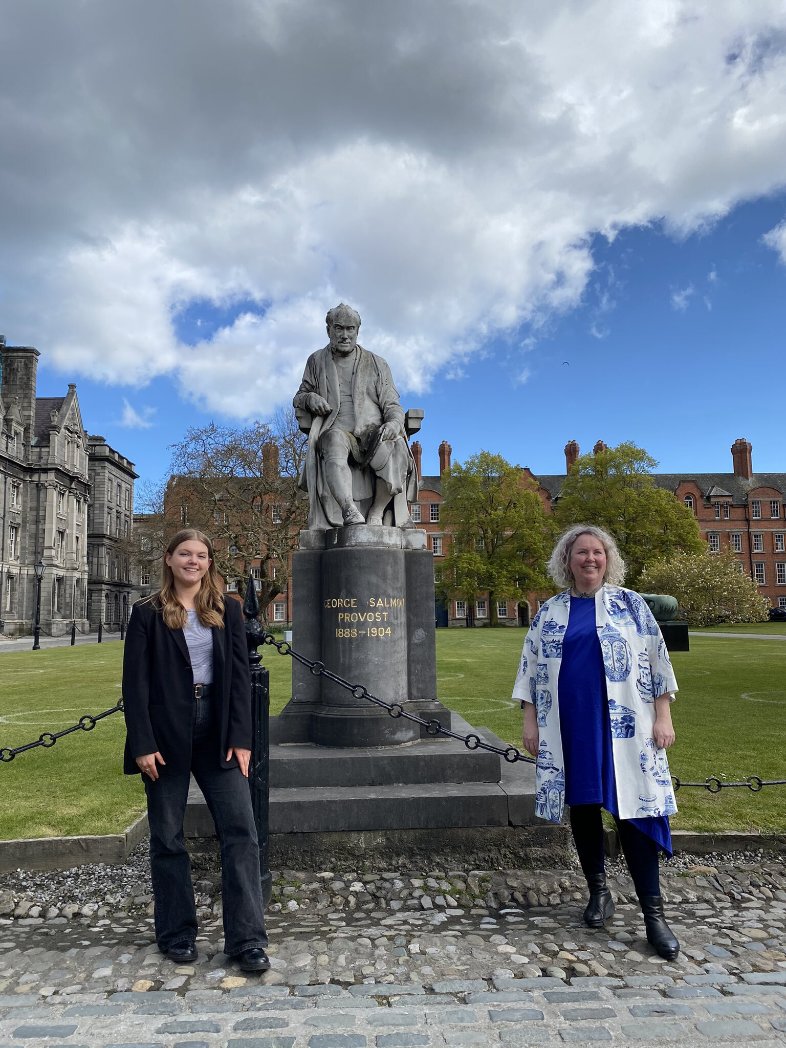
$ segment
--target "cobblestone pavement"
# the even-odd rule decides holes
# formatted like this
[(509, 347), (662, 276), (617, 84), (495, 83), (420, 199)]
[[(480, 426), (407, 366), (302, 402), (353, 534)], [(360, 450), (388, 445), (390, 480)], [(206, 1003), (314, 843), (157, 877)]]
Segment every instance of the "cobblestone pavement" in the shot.
[(432, 1046), (557, 1044), (580, 1041), (623, 1044), (786, 1045), (786, 866), (782, 858), (751, 854), (729, 860), (684, 858), (663, 868), (668, 917), (683, 946), (677, 963), (658, 959), (643, 937), (643, 925), (627, 879), (616, 864), (610, 870), (618, 910), (603, 932), (588, 930), (579, 920), (585, 896), (577, 870), (472, 872), (443, 869), (416, 877), (397, 873), (277, 873), (269, 916), (271, 971), (262, 976), (244, 976), (221, 951), (220, 905), (213, 871), (199, 868), (197, 886), (201, 926), (198, 962), (180, 968), (157, 953), (151, 930), (149, 883), (142, 853), (128, 868), (80, 870), (54, 875), (11, 874), (0, 878), (0, 1047), (54, 1045), (166, 1046), (172, 1048), (428, 1048)]

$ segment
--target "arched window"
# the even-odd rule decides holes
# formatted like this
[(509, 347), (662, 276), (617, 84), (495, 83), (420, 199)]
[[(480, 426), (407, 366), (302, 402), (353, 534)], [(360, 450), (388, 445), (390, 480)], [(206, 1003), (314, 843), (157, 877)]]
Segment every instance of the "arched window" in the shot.
[(694, 498), (692, 494), (686, 494), (683, 499), (684, 505), (693, 513), (695, 509), (695, 502)]

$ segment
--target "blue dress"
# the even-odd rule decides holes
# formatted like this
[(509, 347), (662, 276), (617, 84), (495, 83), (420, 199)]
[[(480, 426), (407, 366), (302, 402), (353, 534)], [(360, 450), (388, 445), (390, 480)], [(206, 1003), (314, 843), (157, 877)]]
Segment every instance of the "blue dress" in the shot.
[[(563, 640), (562, 660), (558, 683), (559, 714), (565, 772), (566, 795), (565, 800), (568, 805), (599, 804), (613, 815), (618, 817), (617, 792), (612, 752), (611, 731), (603, 660), (596, 627), (594, 598), (578, 598), (571, 596), (569, 622)], [(649, 837), (670, 856), (673, 852), (668, 816), (631, 819), (627, 821)]]

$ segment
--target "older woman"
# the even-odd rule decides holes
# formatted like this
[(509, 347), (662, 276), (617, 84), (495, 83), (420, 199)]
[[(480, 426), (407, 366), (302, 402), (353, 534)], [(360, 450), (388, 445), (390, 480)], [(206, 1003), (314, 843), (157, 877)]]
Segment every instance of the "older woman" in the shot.
[(677, 810), (665, 751), (675, 740), (670, 708), (677, 685), (664, 641), (650, 608), (639, 594), (621, 587), (625, 567), (613, 537), (598, 527), (577, 524), (561, 536), (549, 560), (549, 575), (564, 589), (540, 607), (525, 640), (513, 694), (524, 710), (523, 744), (536, 758), (536, 815), (559, 823), (566, 803), (570, 808), (570, 825), (590, 896), (583, 918), (588, 927), (602, 927), (615, 909), (606, 881), (601, 810), (605, 808), (616, 820), (622, 849), (643, 911), (647, 938), (661, 957), (674, 961), (680, 945), (665, 921), (659, 881), (658, 850), (672, 854), (668, 816)]

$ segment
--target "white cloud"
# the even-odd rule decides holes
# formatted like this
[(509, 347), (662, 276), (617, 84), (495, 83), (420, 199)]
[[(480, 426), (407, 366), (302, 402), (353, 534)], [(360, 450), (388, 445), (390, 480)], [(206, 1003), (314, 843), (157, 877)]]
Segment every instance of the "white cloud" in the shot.
[(680, 312), (685, 312), (688, 308), (691, 299), (695, 294), (695, 289), (693, 285), (689, 285), (681, 289), (674, 290), (671, 295), (671, 303), (673, 308)]
[(785, 220), (765, 234), (762, 238), (765, 244), (777, 252), (782, 263), (786, 264), (786, 220)]
[(144, 407), (140, 410), (135, 409), (127, 399), (123, 397), (123, 410), (119, 424), (121, 427), (143, 429), (151, 428), (154, 424), (152, 417), (155, 413), (156, 408), (150, 407)]
[[(708, 224), (739, 202), (783, 187), (786, 146), (786, 11), (778, 0), (672, 0), (644, 6), (609, 0), (546, 6), (459, 0), (449, 5), (359, 0), (235, 0), (161, 4), (152, 0), (84, 0), (76, 10), (52, 0), (6, 0), (3, 13), (4, 60), (0, 72), (0, 135), (12, 145), (0, 170), (0, 223), (4, 241), (0, 286), (3, 327), (14, 341), (38, 345), (61, 370), (139, 387), (158, 375), (174, 375), (183, 394), (210, 409), (239, 417), (265, 413), (292, 398), (307, 354), (324, 342), (324, 310), (343, 297), (363, 313), (362, 341), (389, 359), (402, 391), (423, 392), (437, 373), (459, 374), (465, 356), (502, 331), (524, 347), (555, 314), (579, 305), (593, 269), (592, 234), (659, 222), (679, 236)], [(174, 316), (194, 298), (222, 306), (245, 297), (269, 305), (263, 316), (244, 315), (192, 349), (178, 343)], [(592, 335), (603, 337), (614, 299), (612, 287), (593, 315)], [(786, 231), (779, 226), (766, 241), (786, 259)], [(686, 309), (690, 288), (673, 297), (674, 308)]]

